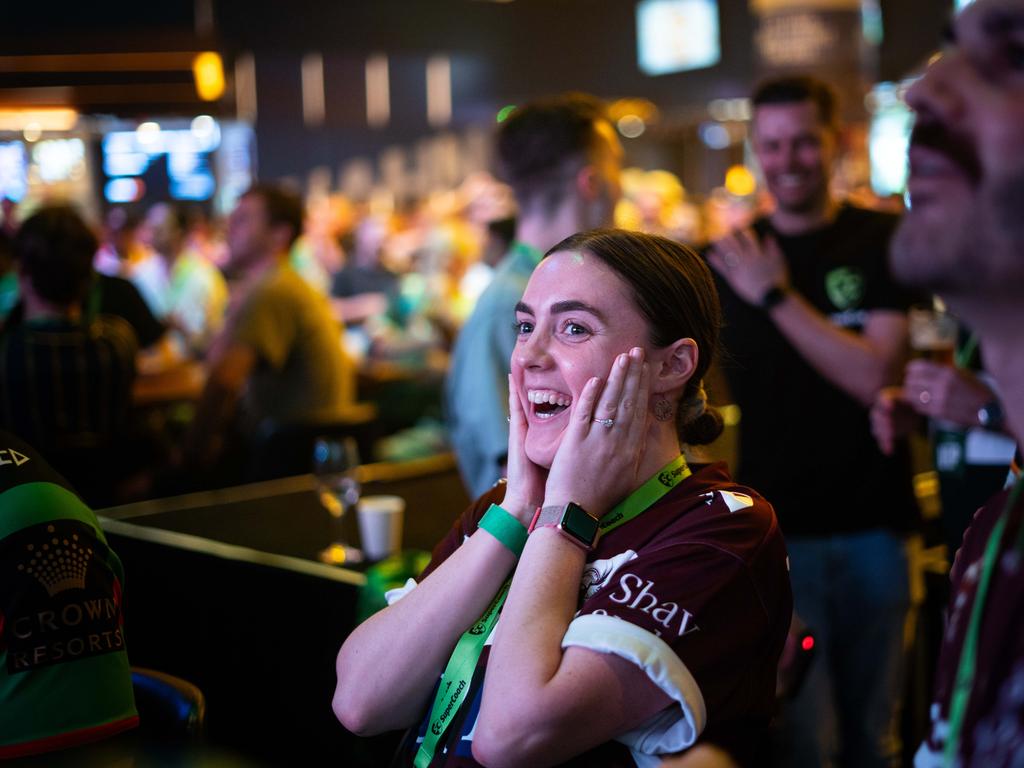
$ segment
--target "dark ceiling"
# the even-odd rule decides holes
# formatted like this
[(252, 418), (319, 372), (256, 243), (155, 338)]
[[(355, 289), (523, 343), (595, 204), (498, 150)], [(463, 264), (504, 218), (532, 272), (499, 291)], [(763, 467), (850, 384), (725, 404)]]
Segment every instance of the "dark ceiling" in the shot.
[[(650, 78), (637, 72), (632, 0), (516, 0), (504, 3), (481, 0), (412, 0), (255, 2), (251, 0), (164, 0), (146, 3), (117, 0), (88, 3), (53, 0), (43, 6), (13, 2), (4, 9), (0, 37), (0, 104), (65, 102), (86, 112), (132, 115), (194, 112), (201, 104), (194, 94), (188, 54), (207, 49), (222, 51), (229, 68), (237, 52), (252, 51), (258, 58), (284, 60), (312, 50), (355, 60), (375, 51), (398, 57), (421, 57), (438, 52), (456, 54), (472, 64), (480, 83), (498, 101), (571, 88), (590, 90), (603, 96), (642, 95), (667, 108), (744, 94), (753, 75), (751, 36), (753, 22), (745, 0), (720, 0), (723, 63), (707, 70)], [(948, 0), (889, 0), (881, 4), (888, 33), (880, 51), (879, 79), (898, 77), (924, 58), (938, 43)], [(179, 54), (140, 60), (133, 66), (103, 67), (87, 57), (70, 57), (65, 64), (48, 64), (38, 56), (126, 52)], [(208, 110), (228, 115), (235, 108), (229, 93), (225, 103)]]

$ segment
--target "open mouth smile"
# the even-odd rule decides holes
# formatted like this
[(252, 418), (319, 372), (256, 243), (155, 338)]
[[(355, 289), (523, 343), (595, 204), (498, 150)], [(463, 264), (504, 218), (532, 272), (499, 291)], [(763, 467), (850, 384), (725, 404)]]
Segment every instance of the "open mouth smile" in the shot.
[(528, 389), (527, 394), (527, 399), (533, 406), (531, 410), (534, 416), (542, 420), (547, 420), (567, 410), (572, 401), (572, 396), (552, 390), (540, 389)]

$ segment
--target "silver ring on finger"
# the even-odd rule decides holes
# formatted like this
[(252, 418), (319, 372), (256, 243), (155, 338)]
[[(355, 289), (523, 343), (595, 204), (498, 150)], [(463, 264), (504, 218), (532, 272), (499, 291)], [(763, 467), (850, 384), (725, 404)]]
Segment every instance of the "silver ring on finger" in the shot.
[(930, 402), (932, 398), (930, 393), (926, 390), (922, 390), (919, 394), (918, 398), (920, 403), (926, 405)]
[(738, 258), (734, 253), (728, 252), (723, 255), (723, 261), (727, 269), (731, 269), (735, 268), (738, 264)]
[(600, 424), (609, 429), (614, 425), (614, 419), (610, 418), (600, 419), (595, 417), (592, 422)]

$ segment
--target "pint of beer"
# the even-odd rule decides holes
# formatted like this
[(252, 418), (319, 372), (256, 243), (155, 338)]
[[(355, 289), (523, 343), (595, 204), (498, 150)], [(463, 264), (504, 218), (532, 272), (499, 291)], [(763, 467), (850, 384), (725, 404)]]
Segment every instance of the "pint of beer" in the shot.
[(915, 358), (922, 358), (950, 366), (954, 365), (954, 354), (957, 340), (958, 326), (956, 319), (940, 308), (929, 306), (914, 306), (908, 311), (910, 345)]

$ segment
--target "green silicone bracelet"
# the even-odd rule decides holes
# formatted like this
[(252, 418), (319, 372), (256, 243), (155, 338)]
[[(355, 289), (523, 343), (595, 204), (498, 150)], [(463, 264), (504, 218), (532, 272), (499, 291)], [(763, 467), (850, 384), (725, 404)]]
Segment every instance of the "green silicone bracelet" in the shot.
[(518, 558), (525, 547), (528, 535), (525, 526), (505, 509), (496, 504), (492, 504), (478, 524), (478, 528), (485, 530), (493, 536)]

